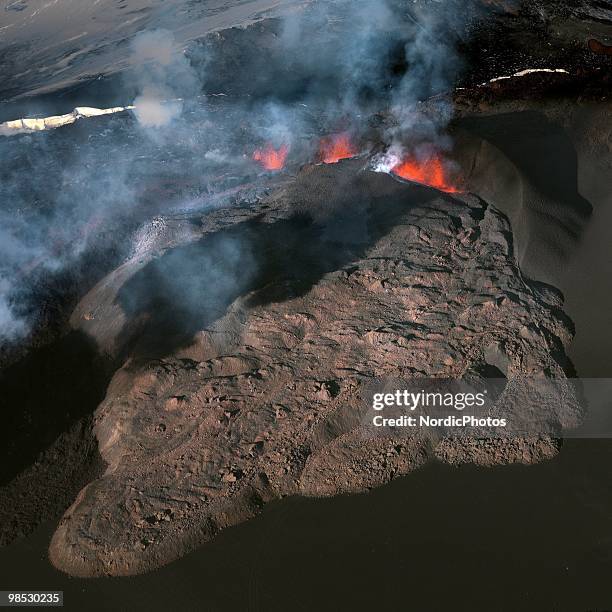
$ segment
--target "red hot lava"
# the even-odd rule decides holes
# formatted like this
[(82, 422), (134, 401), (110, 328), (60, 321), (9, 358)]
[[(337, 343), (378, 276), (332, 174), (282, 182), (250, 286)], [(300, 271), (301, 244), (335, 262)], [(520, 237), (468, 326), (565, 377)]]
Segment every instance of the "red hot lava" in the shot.
[(260, 164), (265, 169), (269, 171), (278, 171), (283, 169), (290, 148), (286, 145), (282, 145), (279, 149), (275, 149), (271, 144), (267, 144), (263, 149), (258, 149), (254, 151), (252, 158)]
[(436, 155), (432, 155), (431, 157), (421, 160), (414, 157), (406, 157), (398, 164), (391, 169), (392, 173), (404, 179), (433, 187), (441, 191), (452, 193), (456, 193), (460, 191), (452, 182), (448, 176), (443, 164), (442, 158)]
[(342, 159), (350, 158), (357, 155), (357, 151), (351, 141), (350, 136), (346, 133), (323, 138), (320, 143), (320, 159), (327, 164), (336, 163)]

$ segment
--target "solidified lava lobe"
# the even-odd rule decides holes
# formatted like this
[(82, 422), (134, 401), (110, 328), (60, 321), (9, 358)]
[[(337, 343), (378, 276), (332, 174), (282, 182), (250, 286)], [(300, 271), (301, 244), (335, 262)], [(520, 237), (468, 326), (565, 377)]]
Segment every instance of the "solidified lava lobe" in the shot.
[(448, 193), (456, 193), (460, 191), (448, 176), (442, 160), (439, 156), (433, 155), (423, 160), (419, 160), (414, 157), (406, 157), (402, 161), (392, 168), (391, 172), (396, 175), (404, 179), (426, 185)]
[[(547, 339), (554, 333), (561, 353), (571, 340), (571, 326), (561, 314), (560, 297), (526, 281), (514, 264), (509, 221), (477, 197), (448, 198), (419, 192), (385, 173), (365, 171), (360, 160), (327, 166), (311, 165), (250, 206), (216, 209), (199, 225), (181, 217), (173, 227), (182, 240), (159, 256), (169, 237), (161, 232), (139, 253), (149, 263), (134, 258), (114, 271), (77, 305), (73, 319), (100, 347), (107, 346), (128, 359), (115, 375), (102, 404), (96, 409), (94, 431), (102, 460), (108, 465), (104, 475), (85, 487), (58, 526), (49, 548), (52, 564), (76, 576), (128, 575), (156, 569), (215, 537), (218, 531), (256, 516), (265, 504), (293, 494), (319, 497), (368, 491), (436, 459), (451, 464), (535, 463), (557, 453), (554, 439), (500, 439), (483, 446), (468, 438), (445, 438), (439, 441), (394, 431), (374, 436), (363, 397), (382, 375), (396, 378), (409, 371), (450, 379), (458, 372), (480, 372), (485, 352), (506, 360), (516, 386), (532, 372), (548, 371), (562, 379), (563, 370)], [(210, 279), (217, 279), (218, 269), (208, 272), (211, 253), (224, 260), (222, 245), (241, 236), (247, 226), (249, 247), (258, 254), (264, 271), (228, 292), (218, 292), (216, 319), (201, 317), (198, 308), (212, 299)], [(139, 352), (141, 347), (154, 344), (166, 330), (188, 340), (164, 345), (164, 358)], [(236, 254), (232, 245), (224, 270), (238, 280), (250, 253)], [(576, 415), (551, 399), (551, 417), (562, 426)], [(363, 214), (364, 204), (368, 211), (367, 241), (359, 224), (354, 235), (346, 219)], [(525, 389), (504, 410), (521, 410)], [(125, 304), (120, 327), (116, 325), (117, 307)], [(415, 325), (409, 321), (415, 312), (425, 313)], [(329, 216), (319, 216), (322, 198)], [(461, 343), (452, 332), (461, 324)], [(154, 299), (149, 295), (154, 282), (158, 288)], [(439, 272), (443, 252), (446, 272)], [(95, 310), (94, 320), (82, 316)], [(141, 327), (145, 316), (153, 325)], [(194, 316), (184, 306), (193, 303)]]
[(345, 133), (335, 135), (323, 138), (320, 143), (320, 147), (319, 151), (322, 162), (328, 164), (336, 163), (343, 159), (351, 158), (357, 156), (357, 150), (351, 141), (350, 135)]
[(278, 171), (283, 170), (289, 150), (288, 145), (282, 145), (279, 149), (275, 149), (271, 144), (267, 144), (263, 149), (258, 149), (254, 151), (252, 158), (260, 164), (265, 169), (269, 171)]

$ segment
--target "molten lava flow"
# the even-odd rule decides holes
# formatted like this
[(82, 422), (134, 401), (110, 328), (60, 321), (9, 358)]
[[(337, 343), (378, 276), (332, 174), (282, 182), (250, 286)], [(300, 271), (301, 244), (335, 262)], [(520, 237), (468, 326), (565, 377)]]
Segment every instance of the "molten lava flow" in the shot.
[(351, 142), (350, 137), (347, 133), (327, 137), (322, 139), (320, 145), (320, 157), (323, 162), (327, 164), (336, 163), (342, 159), (354, 157), (358, 153)]
[(256, 161), (261, 164), (262, 167), (269, 171), (278, 171), (283, 169), (290, 148), (286, 145), (282, 145), (277, 151), (270, 143), (264, 148), (255, 150), (252, 157)]
[(423, 160), (418, 160), (413, 157), (406, 158), (401, 162), (391, 169), (392, 173), (404, 179), (430, 186), (449, 193), (455, 193), (460, 190), (455, 187), (447, 176), (441, 158), (437, 156), (433, 156)]

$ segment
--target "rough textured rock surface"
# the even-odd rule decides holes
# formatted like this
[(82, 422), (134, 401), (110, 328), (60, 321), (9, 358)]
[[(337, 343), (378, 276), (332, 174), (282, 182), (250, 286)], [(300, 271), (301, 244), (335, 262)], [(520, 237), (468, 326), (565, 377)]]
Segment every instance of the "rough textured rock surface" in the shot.
[(361, 419), (363, 388), (375, 378), (460, 377), (492, 368), (510, 380), (522, 375), (564, 376), (566, 344), (571, 336), (571, 323), (561, 311), (561, 295), (552, 288), (525, 280), (515, 262), (509, 222), (503, 215), (473, 195), (449, 195), (367, 171), (358, 159), (330, 166), (310, 166), (264, 199), (243, 208), (214, 211), (204, 217), (161, 220), (136, 256), (100, 283), (79, 305), (71, 322), (94, 338), (102, 350), (125, 358), (95, 416), (95, 432), (107, 472), (83, 489), (57, 528), (49, 551), (54, 565), (74, 575), (129, 574), (149, 570), (171, 561), (213, 537), (218, 530), (251, 518), (270, 500), (287, 495), (330, 495), (367, 490), (409, 472), (434, 457), (454, 463), (472, 461), (484, 464), (539, 461), (557, 452), (554, 440), (491, 441), (486, 444), (448, 439), (437, 442), (421, 437), (373, 436)]

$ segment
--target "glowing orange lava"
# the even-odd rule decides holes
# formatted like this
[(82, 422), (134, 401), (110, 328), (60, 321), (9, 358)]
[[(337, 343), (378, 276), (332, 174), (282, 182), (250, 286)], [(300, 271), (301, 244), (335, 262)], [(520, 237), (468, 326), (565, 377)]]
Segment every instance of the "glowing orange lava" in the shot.
[(430, 186), (445, 192), (452, 193), (456, 193), (461, 191), (453, 185), (446, 172), (441, 157), (433, 156), (423, 160), (418, 160), (413, 157), (406, 158), (392, 169), (392, 173), (404, 179)]
[(290, 148), (286, 145), (282, 145), (279, 149), (275, 149), (270, 143), (262, 149), (257, 149), (253, 154), (252, 158), (259, 163), (264, 168), (269, 171), (278, 171), (283, 169)]
[(321, 139), (320, 147), (320, 157), (323, 162), (327, 164), (336, 163), (342, 159), (350, 158), (357, 155), (357, 151), (353, 145), (348, 134), (344, 133)]

